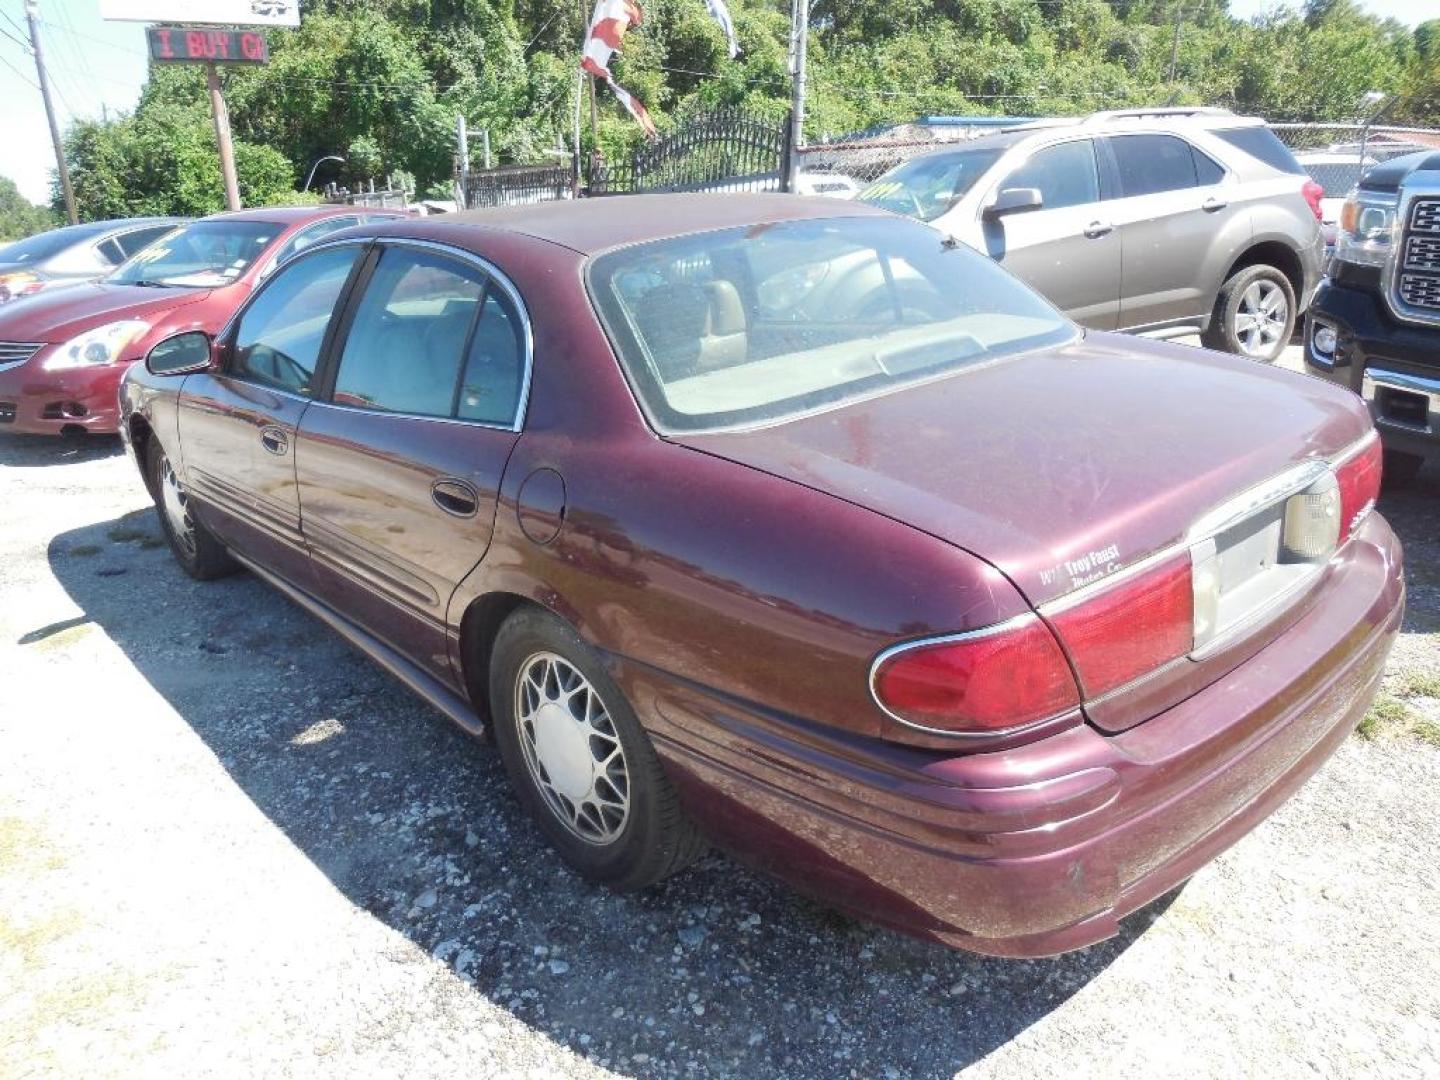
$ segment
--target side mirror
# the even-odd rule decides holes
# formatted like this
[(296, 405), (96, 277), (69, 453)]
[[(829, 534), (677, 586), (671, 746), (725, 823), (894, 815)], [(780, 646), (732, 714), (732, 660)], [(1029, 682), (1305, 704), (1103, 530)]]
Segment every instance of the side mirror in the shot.
[(207, 370), (212, 366), (213, 344), (210, 335), (202, 331), (189, 331), (166, 338), (153, 347), (145, 358), (145, 366), (150, 373), (161, 376), (183, 375)]
[(996, 218), (1016, 213), (1038, 210), (1043, 208), (1043, 197), (1037, 188), (1008, 188), (999, 192), (994, 201), (984, 211), (984, 217)]

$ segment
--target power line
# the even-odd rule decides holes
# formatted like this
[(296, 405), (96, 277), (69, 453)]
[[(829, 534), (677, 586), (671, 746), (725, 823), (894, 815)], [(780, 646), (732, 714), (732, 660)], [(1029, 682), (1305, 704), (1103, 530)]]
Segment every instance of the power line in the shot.
[(32, 88), (38, 91), (40, 88), (33, 78), (27, 76), (8, 60), (4, 56), (0, 56), (0, 63), (11, 70), (15, 75)]

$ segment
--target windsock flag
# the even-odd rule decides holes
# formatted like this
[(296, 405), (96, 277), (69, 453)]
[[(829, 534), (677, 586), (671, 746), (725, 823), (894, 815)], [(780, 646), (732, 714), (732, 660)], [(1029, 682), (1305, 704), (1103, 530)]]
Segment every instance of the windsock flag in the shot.
[(635, 0), (597, 0), (583, 52), (581, 66), (584, 71), (605, 81), (620, 102), (641, 126), (648, 136), (654, 137), (658, 132), (642, 103), (617, 83), (609, 69), (610, 59), (619, 48), (624, 35), (631, 26), (639, 26), (643, 20), (643, 11)]

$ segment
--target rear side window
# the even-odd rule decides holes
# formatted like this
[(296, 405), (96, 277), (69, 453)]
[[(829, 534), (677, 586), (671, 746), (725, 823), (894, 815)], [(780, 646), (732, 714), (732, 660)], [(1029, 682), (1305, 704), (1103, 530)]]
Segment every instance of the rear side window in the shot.
[(109, 238), (98, 245), (97, 249), (101, 258), (111, 266), (117, 266), (125, 260), (125, 255), (119, 243), (117, 238)]
[(379, 411), (438, 418), (455, 418), (508, 426), (514, 421), (521, 390), (524, 350), (520, 316), (510, 301), (478, 267), (436, 253), (399, 248), (385, 249), (359, 306), (339, 364), (333, 398), (336, 403)]
[(294, 263), (268, 283), (245, 312), (237, 328), (228, 373), (240, 379), (307, 396), (312, 393), (314, 373), (331, 316), (361, 248), (348, 246), (317, 253)]
[(1223, 179), (1225, 172), (1223, 168), (1206, 154), (1192, 147), (1198, 182), (1202, 187), (1218, 183)]
[(1195, 156), (1189, 143), (1177, 137), (1165, 135), (1124, 135), (1110, 138), (1110, 142), (1116, 158), (1122, 196), (1131, 197), (1192, 188), (1199, 184)]
[(1231, 145), (1281, 172), (1293, 174), (1304, 174), (1304, 170), (1292, 153), (1269, 128), (1262, 126), (1246, 127), (1215, 131), (1215, 135)]
[(1093, 141), (1086, 139), (1064, 143), (1039, 150), (1002, 182), (1001, 188), (1034, 188), (1040, 190), (1043, 209), (1056, 209), (1098, 202), (1100, 198), (1098, 169)]

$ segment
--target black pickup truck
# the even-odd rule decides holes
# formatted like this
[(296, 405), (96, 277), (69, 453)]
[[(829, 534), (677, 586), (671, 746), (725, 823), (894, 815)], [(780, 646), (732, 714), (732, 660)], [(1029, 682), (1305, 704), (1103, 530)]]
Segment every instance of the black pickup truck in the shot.
[(1308, 371), (1351, 388), (1367, 401), (1384, 444), (1386, 478), (1403, 481), (1415, 476), (1428, 453), (1440, 451), (1440, 152), (1424, 151), (1388, 161), (1368, 171), (1345, 205), (1328, 274), (1309, 308), (1305, 330), (1305, 357)]

